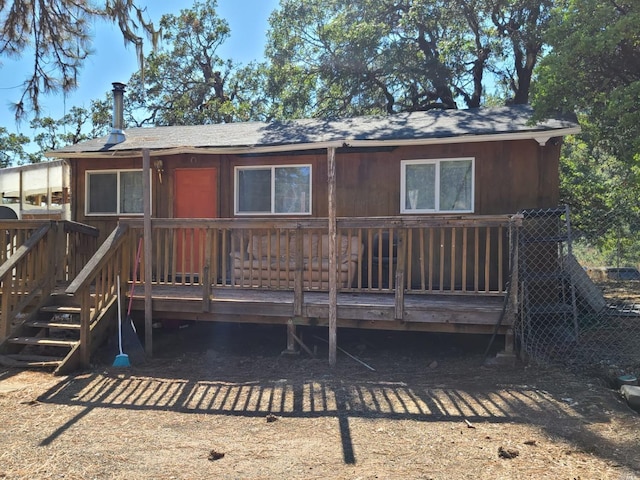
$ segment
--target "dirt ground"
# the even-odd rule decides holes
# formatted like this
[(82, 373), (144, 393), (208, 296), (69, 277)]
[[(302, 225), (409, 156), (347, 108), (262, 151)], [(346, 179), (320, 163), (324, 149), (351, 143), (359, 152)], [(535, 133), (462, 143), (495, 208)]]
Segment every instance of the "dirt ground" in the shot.
[(558, 368), (495, 365), (485, 366), (483, 353), (488, 339), (480, 337), (352, 331), (339, 331), (339, 346), (365, 362), (371, 369), (340, 352), (336, 368), (330, 368), (327, 361), (326, 331), (309, 329), (301, 331), (309, 348), (317, 350), (318, 358), (281, 356), (285, 338), (284, 328), (249, 325), (199, 324), (172, 331), (156, 332), (154, 359), (130, 368), (112, 368), (113, 354), (108, 351), (92, 370), (67, 377), (54, 377), (47, 373), (0, 369), (0, 479), (281, 479), (621, 479), (640, 479), (640, 415), (627, 407), (605, 376), (591, 372), (572, 373)]

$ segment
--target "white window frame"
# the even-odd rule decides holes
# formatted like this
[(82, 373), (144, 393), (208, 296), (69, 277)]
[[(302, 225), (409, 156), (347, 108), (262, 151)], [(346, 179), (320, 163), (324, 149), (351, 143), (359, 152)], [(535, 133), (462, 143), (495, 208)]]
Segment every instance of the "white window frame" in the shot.
[[(400, 200), (400, 213), (405, 214), (442, 213), (473, 213), (475, 206), (475, 157), (456, 157), (452, 158), (418, 159), (404, 160), (401, 161), (401, 177)], [(442, 162), (454, 162), (456, 161), (471, 161), (471, 208), (462, 210), (441, 210), (439, 205), (440, 201), (440, 166)], [(435, 209), (412, 209), (406, 207), (406, 166), (411, 165), (424, 165), (429, 164), (435, 165), (436, 169), (435, 176)]]
[[(142, 169), (103, 169), (101, 170), (87, 170), (85, 173), (85, 216), (143, 216), (145, 212), (135, 213), (120, 213), (120, 173), (129, 172), (142, 172)], [(117, 173), (116, 197), (117, 213), (97, 212), (89, 212), (90, 197), (89, 178), (92, 174), (112, 174)]]
[[(262, 165), (238, 166), (234, 167), (234, 214), (237, 216), (251, 216), (266, 215), (283, 216), (300, 215), (308, 216), (312, 214), (313, 208), (312, 202), (313, 180), (313, 170), (311, 164), (278, 164), (276, 165)], [(275, 181), (276, 177), (275, 172), (277, 168), (299, 168), (304, 167), (309, 168), (309, 183), (308, 198), (309, 212), (275, 212), (275, 206), (276, 202), (275, 195), (276, 194)], [(246, 170), (270, 170), (271, 174), (271, 188), (270, 211), (248, 212), (239, 212), (239, 172)]]

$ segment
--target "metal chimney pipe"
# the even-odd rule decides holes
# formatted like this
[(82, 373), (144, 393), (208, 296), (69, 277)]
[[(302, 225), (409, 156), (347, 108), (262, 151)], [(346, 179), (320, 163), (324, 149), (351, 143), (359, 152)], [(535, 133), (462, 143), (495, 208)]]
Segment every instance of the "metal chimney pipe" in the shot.
[(127, 85), (119, 82), (112, 82), (113, 90), (113, 107), (112, 130), (108, 140), (106, 144), (115, 144), (120, 143), (126, 140), (126, 137), (124, 133), (124, 92)]

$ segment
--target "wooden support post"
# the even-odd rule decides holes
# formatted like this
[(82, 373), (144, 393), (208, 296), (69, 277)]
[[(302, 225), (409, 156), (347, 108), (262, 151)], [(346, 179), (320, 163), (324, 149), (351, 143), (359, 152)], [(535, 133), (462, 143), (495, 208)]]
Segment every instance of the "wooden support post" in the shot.
[(284, 355), (296, 355), (299, 353), (296, 347), (296, 327), (292, 318), (289, 318), (287, 324), (287, 346), (286, 350), (281, 353)]
[(336, 204), (336, 179), (335, 148), (331, 146), (328, 150), (328, 227), (329, 247), (328, 251), (329, 261), (329, 354), (329, 362), (330, 366), (335, 366), (337, 358), (337, 285), (338, 281), (337, 268), (337, 256), (336, 235), (337, 227)]
[(143, 194), (144, 216), (143, 234), (144, 242), (144, 290), (145, 298), (144, 302), (145, 318), (145, 352), (147, 356), (152, 357), (153, 353), (153, 342), (152, 335), (153, 331), (152, 304), (152, 237), (151, 214), (151, 186), (150, 153), (147, 148), (142, 149), (143, 163)]
[(395, 320), (403, 320), (404, 316), (404, 301), (405, 279), (406, 258), (407, 254), (406, 250), (407, 240), (406, 242), (407, 228), (402, 228), (398, 230), (397, 249), (397, 260), (395, 284)]
[(505, 334), (505, 353), (510, 355), (514, 353), (514, 345), (515, 341), (514, 330), (510, 327)]

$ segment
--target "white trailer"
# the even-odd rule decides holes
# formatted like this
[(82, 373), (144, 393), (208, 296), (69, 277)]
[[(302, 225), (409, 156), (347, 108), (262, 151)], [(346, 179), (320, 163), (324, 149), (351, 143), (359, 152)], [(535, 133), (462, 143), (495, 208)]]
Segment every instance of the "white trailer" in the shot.
[(71, 182), (70, 167), (65, 160), (52, 161), (0, 169), (0, 192), (1, 196), (0, 213), (0, 219), (51, 219), (70, 220), (71, 214), (70, 203), (71, 199), (70, 180)]

